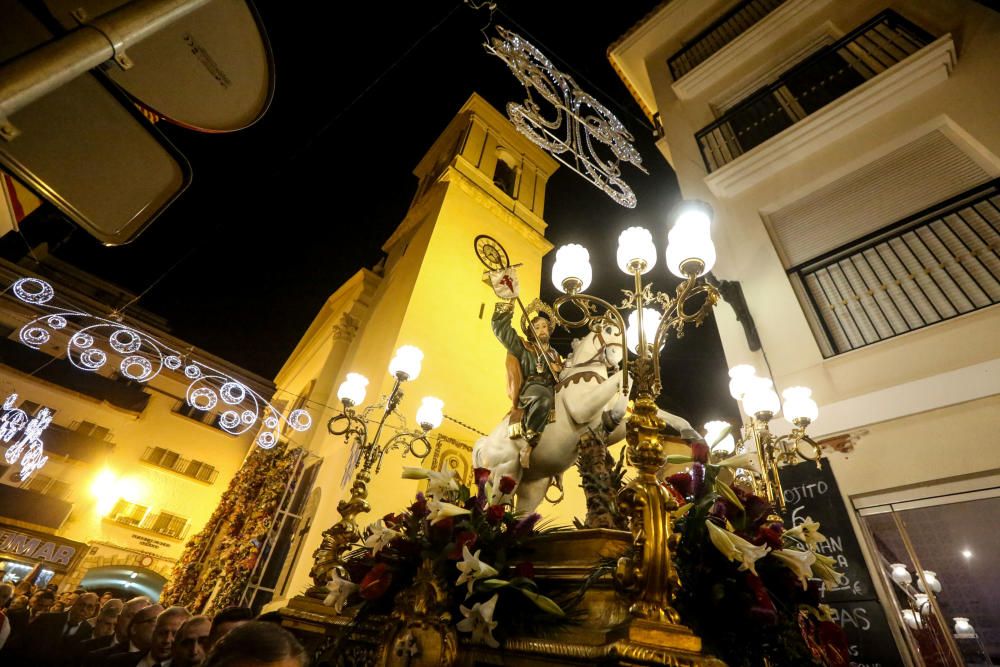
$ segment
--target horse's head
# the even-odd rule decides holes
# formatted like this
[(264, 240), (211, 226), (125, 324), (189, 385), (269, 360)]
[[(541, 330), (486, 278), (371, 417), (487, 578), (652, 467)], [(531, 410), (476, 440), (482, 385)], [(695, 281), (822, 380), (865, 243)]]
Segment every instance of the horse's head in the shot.
[(567, 361), (567, 366), (582, 366), (591, 365), (601, 362), (609, 370), (617, 370), (620, 366), (624, 351), (622, 336), (617, 326), (609, 323), (603, 323), (585, 336), (574, 340), (572, 344), (572, 352)]

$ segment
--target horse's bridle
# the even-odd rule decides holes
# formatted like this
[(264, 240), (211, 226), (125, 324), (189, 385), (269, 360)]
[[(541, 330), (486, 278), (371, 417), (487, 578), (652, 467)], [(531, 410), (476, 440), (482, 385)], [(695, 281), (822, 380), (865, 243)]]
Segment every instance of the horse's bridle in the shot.
[(597, 331), (594, 332), (600, 344), (600, 347), (593, 357), (583, 362), (575, 363), (571, 366), (566, 367), (571, 368), (583, 367), (589, 365), (603, 356), (603, 362), (606, 368), (614, 368), (618, 364), (613, 364), (608, 356), (609, 349), (615, 347), (623, 348), (623, 344), (615, 342), (609, 343), (604, 339), (602, 327), (598, 327)]

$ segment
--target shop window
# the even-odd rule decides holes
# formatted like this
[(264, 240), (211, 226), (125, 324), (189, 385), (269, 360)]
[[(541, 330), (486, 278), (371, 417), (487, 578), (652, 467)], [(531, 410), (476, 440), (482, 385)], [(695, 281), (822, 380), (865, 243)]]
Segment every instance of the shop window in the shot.
[(109, 516), (111, 520), (124, 524), (139, 527), (148, 512), (148, 507), (133, 503), (120, 499), (116, 504)]

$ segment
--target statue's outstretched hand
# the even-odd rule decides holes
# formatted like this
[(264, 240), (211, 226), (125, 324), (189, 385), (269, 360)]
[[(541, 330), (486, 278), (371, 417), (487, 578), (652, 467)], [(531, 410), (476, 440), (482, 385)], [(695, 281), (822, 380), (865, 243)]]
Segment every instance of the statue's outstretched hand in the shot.
[(490, 282), (497, 296), (502, 299), (512, 299), (518, 297), (519, 293), (519, 281), (514, 267), (507, 267), (507, 268), (491, 271), (489, 272)]

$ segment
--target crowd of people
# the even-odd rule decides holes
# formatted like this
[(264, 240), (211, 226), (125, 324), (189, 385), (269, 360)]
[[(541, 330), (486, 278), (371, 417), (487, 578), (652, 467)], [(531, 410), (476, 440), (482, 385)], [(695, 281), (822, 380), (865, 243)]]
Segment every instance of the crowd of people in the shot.
[(280, 617), (274, 613), (257, 616), (246, 607), (229, 607), (212, 616), (194, 615), (182, 606), (164, 607), (143, 595), (124, 601), (105, 591), (102, 595), (82, 589), (58, 593), (55, 586), (35, 587), (22, 581), (17, 587), (9, 583), (0, 583), (0, 665), (7, 667), (187, 667), (305, 667), (308, 663), (304, 650), (295, 638), (280, 626)]

